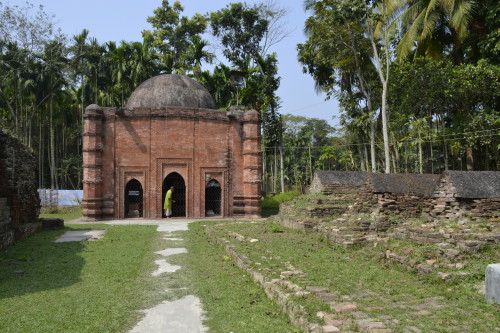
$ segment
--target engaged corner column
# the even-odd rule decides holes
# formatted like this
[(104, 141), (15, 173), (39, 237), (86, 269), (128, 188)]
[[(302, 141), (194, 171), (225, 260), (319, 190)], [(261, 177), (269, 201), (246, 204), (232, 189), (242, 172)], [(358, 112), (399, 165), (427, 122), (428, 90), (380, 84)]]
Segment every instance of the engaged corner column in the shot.
[(244, 112), (243, 121), (243, 193), (245, 206), (244, 207), (245, 216), (250, 217), (261, 217), (261, 190), (262, 178), (261, 155), (260, 143), (261, 139), (260, 127), (261, 121), (259, 112), (255, 110)]
[(83, 145), (83, 198), (82, 202), (83, 216), (90, 219), (98, 219), (102, 217), (102, 162), (103, 140), (103, 125), (104, 115), (102, 109), (93, 103), (86, 108), (84, 116)]

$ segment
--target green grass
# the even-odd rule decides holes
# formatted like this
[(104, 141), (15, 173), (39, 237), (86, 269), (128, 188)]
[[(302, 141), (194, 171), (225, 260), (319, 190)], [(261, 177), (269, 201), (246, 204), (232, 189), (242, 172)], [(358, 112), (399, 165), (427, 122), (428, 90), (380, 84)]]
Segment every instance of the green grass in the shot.
[(66, 221), (73, 220), (82, 217), (82, 206), (56, 206), (54, 207), (42, 207), (41, 212), (39, 216), (41, 218), (60, 218)]
[[(227, 237), (228, 229), (244, 236), (259, 239), (254, 243), (233, 241), (236, 251), (245, 255), (254, 263), (258, 263), (254, 268), (270, 278), (277, 278), (286, 261), (306, 273), (305, 277), (291, 277), (291, 281), (303, 287), (316, 286), (326, 287), (338, 296), (339, 301), (348, 301), (358, 303), (359, 310), (375, 320), (382, 320), (396, 332), (402, 332), (412, 327), (418, 328), (423, 332), (494, 332), (500, 330), (500, 306), (486, 303), (483, 295), (478, 292), (478, 284), (484, 280), (484, 270), (489, 263), (497, 262), (500, 255), (500, 250), (498, 246), (469, 258), (470, 262), (465, 269), (471, 277), (450, 283), (446, 283), (434, 277), (420, 276), (406, 270), (400, 266), (383, 260), (385, 245), (345, 249), (334, 245), (316, 233), (303, 233), (286, 229), (281, 230), (273, 223), (260, 222), (260, 223), (236, 223), (220, 225), (213, 228), (214, 232), (221, 237)], [(308, 310), (312, 321), (317, 311), (324, 311), (326, 305), (310, 297), (304, 297), (298, 301)], [(400, 245), (392, 243), (391, 247), (412, 247), (418, 250), (418, 244), (406, 242)], [(420, 254), (423, 258), (430, 255), (429, 248), (414, 252)], [(340, 319), (349, 318), (349, 314), (339, 315)]]
[[(139, 309), (150, 308), (166, 300), (174, 300), (189, 294), (197, 295), (201, 299), (209, 332), (298, 332), (258, 286), (230, 260), (224, 254), (223, 249), (207, 240), (201, 223), (190, 224), (190, 231), (177, 232), (177, 236), (186, 240), (182, 241), (163, 240), (162, 235), (156, 232), (156, 226), (71, 225), (63, 230), (43, 232), (17, 243), (0, 254), (0, 332), (123, 332), (132, 328), (140, 319)], [(153, 252), (169, 247), (187, 247), (189, 253), (169, 256), (167, 262), (184, 267), (175, 273), (163, 274), (159, 277), (151, 277), (150, 273), (156, 268), (154, 260), (162, 257)], [(67, 230), (89, 229), (108, 229), (103, 239), (92, 242), (53, 243), (55, 238)]]
[(91, 228), (108, 229), (103, 240), (87, 242), (54, 243), (53, 239), (66, 230), (84, 229), (90, 226), (74, 226), (62, 230), (42, 232), (17, 243), (0, 254), (0, 332), (122, 332), (131, 328), (138, 320), (138, 309), (150, 306), (160, 302), (159, 281), (152, 279), (148, 274), (154, 267), (154, 253), (158, 248), (160, 238), (155, 226), (122, 226), (92, 225)]
[(294, 326), (289, 323), (288, 317), (280, 313), (278, 306), (269, 300), (264, 293), (252, 280), (248, 275), (240, 270), (230, 258), (226, 256), (222, 248), (218, 245), (208, 240), (204, 231), (203, 224), (213, 224), (218, 222), (198, 222), (189, 225), (190, 231), (178, 234), (186, 240), (182, 243), (187, 249), (189, 253), (169, 257), (169, 263), (181, 265), (185, 268), (167, 276), (173, 288), (185, 285), (190, 287), (189, 292), (193, 293), (201, 299), (205, 311), (206, 323), (210, 332), (298, 332)]

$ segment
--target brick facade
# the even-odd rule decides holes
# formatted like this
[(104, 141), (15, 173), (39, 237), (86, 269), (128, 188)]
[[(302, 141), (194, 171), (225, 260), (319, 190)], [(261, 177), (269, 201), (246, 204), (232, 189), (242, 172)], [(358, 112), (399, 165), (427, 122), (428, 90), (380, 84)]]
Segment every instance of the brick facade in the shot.
[(127, 108), (103, 108), (92, 104), (86, 110), (84, 117), (84, 185), (83, 214), (88, 218), (123, 218), (127, 216), (125, 187), (133, 178), (141, 184), (142, 194), (142, 218), (161, 218), (166, 180), (173, 175), (184, 182), (185, 189), (180, 216), (199, 218), (207, 215), (207, 183), (215, 180), (220, 186), (220, 200), (214, 204), (220, 204), (217, 216), (260, 216), (261, 163), (260, 150), (260, 114), (256, 111), (221, 111), (213, 109), (173, 106), (152, 109), (143, 107)]

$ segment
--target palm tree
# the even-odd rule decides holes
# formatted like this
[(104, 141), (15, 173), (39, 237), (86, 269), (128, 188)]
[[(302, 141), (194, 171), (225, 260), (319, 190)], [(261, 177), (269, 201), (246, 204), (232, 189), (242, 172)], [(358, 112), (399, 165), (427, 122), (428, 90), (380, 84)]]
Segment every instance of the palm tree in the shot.
[(476, 1), (472, 0), (402, 0), (400, 5), (395, 9), (395, 14), (399, 16), (399, 21), (405, 31), (396, 51), (401, 61), (413, 52), (415, 57), (420, 56), (424, 56), (436, 59), (442, 58), (443, 54), (447, 52), (447, 48), (451, 45), (451, 51), (454, 62), (459, 63), (463, 61), (462, 47), (462, 43), (467, 36)]
[(50, 147), (49, 161), (51, 177), (51, 188), (59, 188), (56, 171), (55, 150), (55, 139), (53, 117), (54, 96), (58, 89), (65, 84), (64, 75), (64, 70), (66, 65), (65, 48), (61, 42), (53, 41), (46, 45), (42, 56), (43, 66), (40, 73), (41, 79), (48, 83), (47, 84), (49, 99), (49, 105)]
[(84, 81), (88, 71), (86, 64), (87, 59), (89, 50), (88, 39), (89, 32), (87, 29), (83, 29), (81, 33), (77, 35), (73, 36), (74, 44), (70, 47), (70, 51), (73, 55), (72, 60), (72, 67), (75, 73), (75, 75), (80, 76), (81, 101), (81, 115), (83, 116), (85, 105), (84, 96)]
[(211, 73), (208, 71), (203, 71), (200, 76), (199, 80), (209, 91), (214, 98), (215, 102), (218, 107), (225, 108), (230, 106), (232, 101), (234, 89), (233, 85), (231, 83), (231, 68), (221, 63), (215, 67), (213, 73)]
[(106, 56), (110, 59), (112, 75), (111, 75), (113, 83), (118, 88), (121, 93), (121, 106), (124, 107), (124, 100), (125, 90), (127, 93), (127, 95), (132, 91), (133, 87), (128, 70), (128, 63), (129, 45), (124, 41), (122, 41), (120, 47), (114, 48), (109, 48)]
[(99, 88), (98, 84), (100, 76), (102, 63), (105, 52), (105, 47), (99, 44), (96, 38), (91, 38), (90, 43), (88, 47), (88, 52), (86, 57), (88, 69), (88, 74), (87, 76), (91, 87), (93, 86), (94, 99), (94, 103), (98, 105)]
[(131, 53), (129, 59), (130, 75), (135, 87), (144, 81), (149, 78), (159, 73), (157, 62), (157, 56), (154, 50), (151, 38), (144, 38), (142, 43), (140, 42), (133, 42), (130, 46)]
[(190, 45), (187, 51), (186, 58), (187, 56), (187, 62), (191, 64), (194, 76), (199, 77), (201, 73), (201, 67), (203, 61), (211, 65), (216, 55), (205, 50), (208, 45), (208, 41), (204, 40), (199, 36), (195, 35), (190, 38)]

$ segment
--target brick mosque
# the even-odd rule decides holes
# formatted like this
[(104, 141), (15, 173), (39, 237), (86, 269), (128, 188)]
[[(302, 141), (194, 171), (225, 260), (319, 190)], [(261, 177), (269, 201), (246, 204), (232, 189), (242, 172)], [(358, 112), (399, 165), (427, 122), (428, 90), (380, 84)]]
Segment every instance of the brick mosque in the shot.
[(197, 218), (209, 216), (234, 217), (240, 216), (255, 217), (260, 215), (261, 162), (260, 143), (260, 114), (254, 110), (244, 112), (240, 110), (223, 111), (217, 110), (212, 96), (199, 82), (185, 76), (166, 74), (154, 77), (142, 83), (131, 95), (125, 108), (110, 108), (91, 105), (86, 108), (84, 116), (83, 171), (83, 216), (90, 219), (149, 218), (161, 218), (163, 213), (163, 202), (167, 189), (174, 185), (173, 204), (173, 215), (178, 217)]

